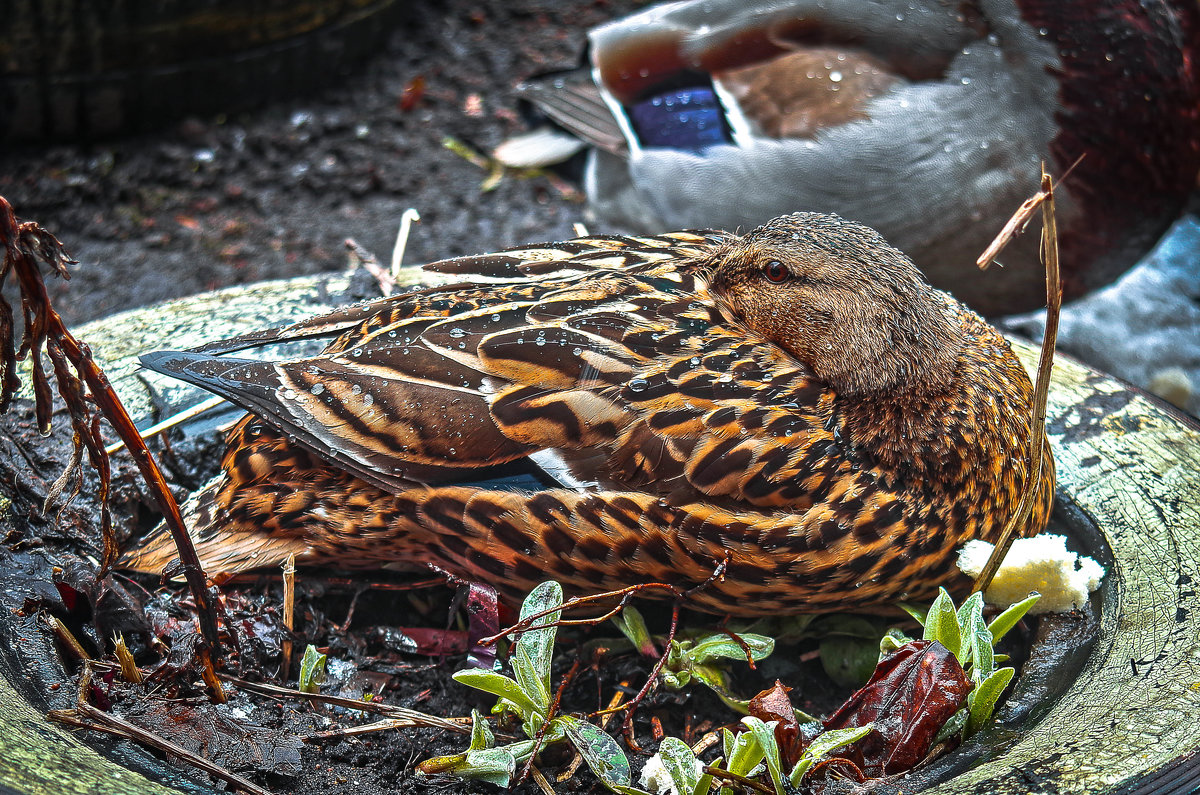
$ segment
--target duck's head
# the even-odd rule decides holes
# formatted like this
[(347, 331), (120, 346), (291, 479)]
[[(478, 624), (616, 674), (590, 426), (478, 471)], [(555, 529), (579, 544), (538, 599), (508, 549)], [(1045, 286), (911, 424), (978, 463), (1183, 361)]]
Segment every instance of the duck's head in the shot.
[(722, 246), (712, 255), (710, 291), (728, 321), (768, 339), (805, 365), (843, 396), (866, 396), (943, 384), (952, 377), (963, 339), (955, 303), (929, 286), (912, 262), (874, 230), (834, 215), (797, 213), (779, 217)]

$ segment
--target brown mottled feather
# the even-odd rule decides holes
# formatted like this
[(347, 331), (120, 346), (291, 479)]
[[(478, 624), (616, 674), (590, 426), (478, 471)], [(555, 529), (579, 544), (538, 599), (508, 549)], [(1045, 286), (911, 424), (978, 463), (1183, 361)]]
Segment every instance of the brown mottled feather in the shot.
[[(293, 552), (300, 561), (359, 568), (423, 563), (495, 585), (513, 598), (550, 576), (577, 594), (654, 580), (699, 585), (728, 557), (727, 576), (696, 595), (697, 606), (734, 615), (864, 606), (926, 595), (950, 575), (955, 550), (971, 538), (995, 539), (1025, 484), (1031, 383), (1001, 336), (977, 316), (925, 284), (907, 260), (868, 229), (827, 216), (797, 213), (744, 235), (678, 233), (650, 238), (595, 237), (435, 263), (431, 270), (498, 281), (425, 289), (189, 353), (154, 354), (148, 365), (214, 390), (253, 412), (230, 435), (219, 481), (201, 492), (188, 509), (201, 558), (210, 571), (239, 571), (277, 563)], [(260, 363), (213, 355), (274, 341), (317, 336), (334, 338), (319, 357)], [(129, 568), (158, 572), (175, 555), (167, 535), (159, 531), (126, 557)], [(1053, 488), (1053, 468), (1043, 476), (1027, 535), (1046, 525)], [(777, 264), (787, 272), (778, 286), (764, 276)]]
[(737, 102), (732, 104), (746, 117), (755, 136), (774, 138), (816, 138), (822, 130), (868, 118), (867, 105), (871, 99), (887, 92), (900, 78), (886, 65), (864, 53), (842, 48), (815, 47), (787, 53), (776, 58), (716, 73), (712, 76)]

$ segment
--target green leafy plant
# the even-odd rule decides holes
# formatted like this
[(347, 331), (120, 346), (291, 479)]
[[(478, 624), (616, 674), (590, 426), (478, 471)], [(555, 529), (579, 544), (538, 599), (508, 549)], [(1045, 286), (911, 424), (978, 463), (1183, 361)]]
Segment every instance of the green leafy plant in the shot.
[[(547, 744), (568, 741), (607, 788), (623, 795), (649, 795), (631, 784), (630, 762), (614, 738), (597, 726), (574, 716), (557, 714), (552, 676), (553, 651), (562, 604), (562, 588), (555, 582), (545, 582), (533, 590), (522, 605), (518, 635), (509, 652), (511, 675), (486, 669), (461, 670), (452, 675), (457, 681), (497, 697), (492, 713), (514, 717), (526, 738), (499, 746), (485, 716), (473, 711), (470, 743), (464, 752), (426, 760), (417, 767), (423, 774), (443, 773), (508, 787), (519, 769)], [(778, 795), (794, 792), (814, 766), (825, 757), (872, 734), (875, 724), (825, 730), (802, 748), (789, 745), (787, 770), (779, 742), (791, 743), (794, 729), (777, 736), (777, 723), (760, 705), (743, 719), (744, 731), (722, 730), (723, 756), (706, 767), (682, 740), (667, 736), (642, 773), (642, 783), (655, 790), (684, 795), (709, 795), (716, 779), (725, 778), (720, 795), (732, 795), (741, 780), (757, 779)], [(982, 596), (974, 595), (957, 608), (944, 588), (927, 611), (906, 607), (923, 625), (923, 640), (939, 642), (958, 662), (974, 684), (963, 706), (942, 727), (934, 743), (959, 734), (968, 736), (985, 726), (1015, 671), (1010, 667), (998, 668), (994, 646), (1035, 603), (1036, 595), (1011, 607), (989, 622), (984, 621)], [(729, 706), (745, 712), (750, 702), (729, 695), (726, 663), (737, 660), (762, 660), (774, 651), (775, 640), (765, 635), (750, 633), (715, 633), (667, 641), (662, 676), (663, 685), (678, 690), (697, 680), (714, 690)], [(641, 653), (654, 656), (659, 648), (638, 611), (628, 606), (615, 623)], [(890, 630), (878, 644), (880, 658), (912, 641), (898, 630)], [(856, 648), (868, 631), (865, 623), (828, 636), (849, 638)], [(773, 714), (790, 716), (795, 710), (785, 701)]]
[(988, 623), (983, 618), (984, 603), (981, 593), (972, 594), (958, 609), (944, 587), (923, 617), (918, 611), (907, 610), (924, 624), (923, 639), (938, 641), (956, 656), (975, 684), (968, 697), (967, 706), (947, 724), (938, 735), (939, 740), (952, 736), (962, 730), (964, 737), (969, 737), (988, 724), (1001, 695), (1016, 673), (1012, 667), (997, 668), (994, 646), (1028, 611), (1040, 597), (1036, 594), (1011, 606)]
[[(712, 633), (693, 639), (671, 639), (668, 644), (665, 663), (661, 675), (663, 685), (672, 690), (681, 690), (690, 685), (694, 678), (714, 691), (726, 705), (742, 713), (747, 711), (747, 700), (738, 698), (730, 692), (728, 684), (729, 673), (725, 666), (730, 662), (751, 660), (755, 663), (768, 657), (774, 650), (775, 642), (771, 637), (753, 633)], [(639, 611), (628, 605), (613, 621), (640, 653), (657, 656), (657, 647)]]
[(302, 660), (298, 680), (298, 690), (307, 693), (319, 693), (319, 685), (326, 681), (326, 671), (327, 655), (319, 652), (313, 645), (309, 644), (306, 648)]
[(630, 765), (624, 753), (613, 738), (593, 724), (568, 715), (552, 715), (552, 658), (563, 591), (557, 582), (550, 581), (538, 585), (524, 601), (520, 614), (521, 622), (528, 625), (511, 647), (509, 660), (512, 676), (485, 669), (469, 669), (456, 672), (452, 677), (459, 682), (498, 697), (492, 713), (514, 715), (528, 739), (496, 747), (494, 736), (479, 713), (473, 713), (471, 740), (467, 750), (458, 754), (425, 760), (417, 768), (424, 774), (440, 773), (488, 781), (505, 787), (510, 783), (518, 765), (526, 763), (541, 746), (565, 740), (573, 745), (597, 777), (609, 788), (619, 792), (637, 791), (630, 788)]
[[(823, 757), (868, 735), (874, 728), (873, 724), (852, 728), (825, 731), (810, 742), (792, 769), (785, 773), (775, 732), (775, 721), (765, 722), (753, 716), (747, 716), (742, 719), (748, 730), (735, 735), (727, 729), (722, 730), (723, 747), (728, 763), (724, 769), (719, 768), (720, 760), (711, 766), (739, 777), (747, 778), (755, 775), (760, 764), (764, 766), (776, 795), (785, 795), (799, 786), (805, 774)], [(721, 795), (729, 795), (733, 789), (722, 786)]]
[(670, 783), (670, 787), (676, 795), (706, 795), (711, 791), (713, 780), (712, 774), (704, 772), (704, 765), (697, 758), (690, 747), (680, 739), (668, 736), (661, 741), (657, 755), (648, 762), (642, 774), (642, 783), (660, 792), (663, 788), (659, 779), (660, 775), (665, 775)]

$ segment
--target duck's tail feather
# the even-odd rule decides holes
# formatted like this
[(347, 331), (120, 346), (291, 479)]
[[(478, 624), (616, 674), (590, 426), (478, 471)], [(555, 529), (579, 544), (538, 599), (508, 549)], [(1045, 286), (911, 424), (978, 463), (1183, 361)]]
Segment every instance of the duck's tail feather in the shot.
[[(294, 554), (298, 560), (305, 560), (312, 551), (305, 538), (295, 535), (272, 535), (252, 530), (241, 529), (225, 522), (214, 498), (222, 485), (222, 479), (218, 477), (193, 494), (181, 507), (183, 519), (206, 575), (233, 574), (278, 564)], [(150, 534), (139, 541), (136, 547), (127, 551), (118, 562), (118, 568), (150, 574), (162, 574), (179, 556), (175, 541), (165, 523), (160, 523)]]
[(522, 98), (530, 102), (549, 118), (569, 132), (596, 147), (622, 157), (628, 157), (629, 147), (623, 132), (587, 69), (567, 73), (559, 73), (529, 80), (518, 88)]

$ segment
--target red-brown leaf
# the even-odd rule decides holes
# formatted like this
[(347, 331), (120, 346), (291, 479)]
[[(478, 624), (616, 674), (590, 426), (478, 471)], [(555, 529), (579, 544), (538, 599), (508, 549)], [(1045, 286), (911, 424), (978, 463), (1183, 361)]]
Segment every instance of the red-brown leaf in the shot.
[(418, 75), (410, 80), (406, 85), (397, 104), (400, 110), (407, 113), (414, 109), (424, 96), (426, 89), (426, 78), (422, 75)]
[(875, 724), (875, 731), (837, 755), (852, 759), (871, 778), (899, 773), (912, 768), (926, 757), (938, 731), (964, 704), (972, 685), (955, 656), (937, 641), (916, 640), (907, 644), (879, 662), (870, 681), (846, 701), (825, 723), (825, 729), (836, 729)]
[(777, 721), (774, 732), (785, 769), (790, 770), (798, 760), (807, 742), (802, 741), (803, 736), (788, 694), (792, 690), (777, 680), (773, 687), (762, 691), (751, 699), (748, 706), (749, 714), (765, 722)]
[(494, 669), (496, 658), (496, 646), (483, 646), (478, 642), (482, 638), (497, 635), (500, 625), (498, 594), (494, 587), (478, 583), (469, 583), (466, 601), (466, 610), (469, 618), (468, 635), (469, 654), (468, 663), (474, 667)]

